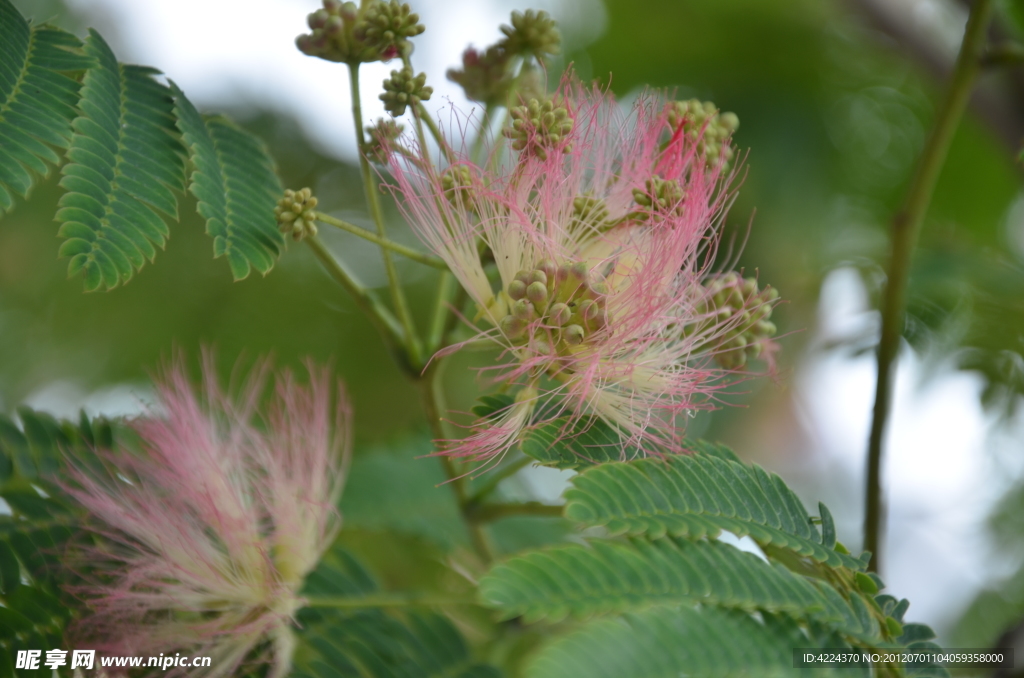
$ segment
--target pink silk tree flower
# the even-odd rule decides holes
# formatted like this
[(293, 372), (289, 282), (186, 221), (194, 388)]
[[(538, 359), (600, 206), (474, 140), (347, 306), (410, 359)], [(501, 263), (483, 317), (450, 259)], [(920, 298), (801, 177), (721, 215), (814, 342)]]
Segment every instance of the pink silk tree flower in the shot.
[[(481, 460), (494, 459), (516, 445), (526, 427), (568, 415), (566, 435), (598, 417), (622, 434), (622, 451), (636, 445), (646, 453), (683, 452), (683, 422), (694, 410), (710, 407), (717, 391), (744, 377), (747, 357), (772, 356), (774, 326), (767, 320), (776, 297), (773, 289), (758, 291), (756, 282), (711, 271), (725, 213), (732, 199), (731, 135), (739, 123), (735, 116), (699, 102), (665, 102), (650, 94), (641, 96), (627, 113), (609, 95), (567, 78), (549, 102), (531, 101), (510, 111), (512, 124), (503, 131), (512, 148), (477, 162), (458, 143), (451, 143), (447, 168), (438, 172), (420, 148), (392, 154), (389, 166), (403, 210), (424, 244), (445, 261), (480, 309), (473, 321), (480, 335), (504, 348), (494, 379), (516, 393), (514, 403), (476, 426), (464, 440), (447, 441), (447, 454)], [(562, 409), (536, 406), (552, 399), (560, 400)], [(498, 281), (487, 273), (493, 264)]]
[(340, 383), (334, 392), (328, 371), (309, 366), (310, 384), (301, 386), (288, 371), (278, 376), (269, 409), (259, 408), (269, 367), (261, 362), (234, 398), (217, 387), (211, 359), (206, 360), (202, 395), (195, 394), (180, 363), (170, 368), (158, 386), (159, 413), (141, 418), (132, 424), (142, 443), (141, 454), (108, 455), (105, 461), (115, 471), (105, 476), (74, 468), (72, 494), (94, 518), (98, 542), (73, 555), (93, 572), (92, 583), (75, 590), (95, 612), (81, 623), (79, 632), (111, 655), (151, 655), (178, 652), (213, 657), (210, 668), (188, 670), (209, 677), (229, 675), (259, 647), (259, 660), (271, 662), (270, 676), (277, 678), (289, 672), (294, 643), (291, 626), (302, 601), (298, 592), (341, 526), (337, 507), (350, 449), (350, 409)]

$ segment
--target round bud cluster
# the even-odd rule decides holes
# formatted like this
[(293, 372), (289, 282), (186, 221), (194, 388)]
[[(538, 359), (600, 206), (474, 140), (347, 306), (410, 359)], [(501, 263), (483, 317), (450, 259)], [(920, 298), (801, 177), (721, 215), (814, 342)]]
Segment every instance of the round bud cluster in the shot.
[(682, 124), (684, 133), (694, 141), (698, 142), (698, 151), (706, 160), (709, 166), (726, 168), (734, 155), (730, 142), (732, 136), (739, 126), (739, 118), (732, 112), (721, 113), (712, 102), (703, 102), (693, 99), (686, 101), (676, 101), (669, 104), (668, 121), (672, 128), (677, 129)]
[(450, 166), (444, 170), (441, 176), (442, 189), (446, 199), (454, 206), (472, 210), (474, 205), (474, 177), (472, 168), (464, 164)]
[(464, 51), (462, 57), (462, 69), (448, 69), (446, 78), (462, 87), (468, 99), (493, 106), (504, 104), (513, 82), (508, 68), (510, 56), (502, 46), (494, 45), (481, 52), (471, 47)]
[(705, 301), (707, 312), (714, 317), (711, 322), (722, 324), (727, 329), (720, 335), (721, 343), (714, 358), (724, 369), (738, 369), (743, 367), (747, 362), (760, 356), (766, 340), (775, 335), (777, 327), (770, 320), (773, 307), (779, 296), (777, 290), (769, 286), (759, 291), (756, 279), (751, 278), (743, 279), (733, 271), (713, 278), (704, 284), (709, 292)]
[(375, 46), (383, 55), (411, 55), (412, 45), (408, 39), (424, 32), (425, 28), (419, 21), (419, 15), (412, 12), (408, 4), (392, 0), (385, 2), (381, 0), (368, 5), (364, 15), (365, 24), (360, 30), (367, 44)]
[(608, 222), (610, 215), (607, 205), (604, 199), (584, 194), (576, 197), (573, 202), (572, 226), (574, 230), (580, 228), (591, 228), (604, 232), (610, 227)]
[(542, 160), (547, 159), (547, 149), (560, 148), (561, 152), (568, 153), (572, 150), (571, 144), (563, 143), (573, 128), (574, 122), (565, 107), (555, 105), (553, 101), (547, 100), (542, 103), (536, 99), (530, 99), (527, 104), (512, 108), (509, 112), (512, 121), (511, 125), (503, 130), (503, 135), (512, 140), (512, 149), (534, 154)]
[(384, 92), (379, 97), (387, 111), (396, 117), (404, 114), (408, 106), (416, 107), (423, 101), (428, 101), (433, 91), (431, 87), (425, 85), (426, 73), (415, 74), (411, 68), (405, 66), (403, 69), (391, 71), (391, 76), (383, 82)]
[(379, 118), (375, 125), (365, 127), (369, 138), (365, 146), (364, 151), (368, 158), (379, 164), (387, 164), (395, 143), (405, 128), (392, 118)]
[(297, 191), (289, 189), (284, 192), (284, 196), (278, 202), (274, 212), (281, 231), (292, 236), (297, 242), (307, 236), (315, 236), (317, 233), (315, 208), (318, 202), (308, 187)]
[[(605, 328), (610, 323), (606, 307), (607, 291), (603, 283), (598, 282), (584, 263), (564, 263), (558, 266), (550, 258), (539, 262), (534, 270), (520, 270), (505, 289), (511, 312), (499, 321), (499, 328), (508, 339), (516, 343), (544, 344), (549, 353), (552, 348), (548, 339), (554, 342), (554, 350), (561, 355), (567, 353), (585, 342), (588, 337)], [(539, 339), (530, 335), (540, 329), (545, 330)]]
[(498, 44), (510, 55), (525, 57), (533, 57), (540, 60), (560, 52), (561, 37), (554, 20), (544, 11), (527, 10), (524, 12), (514, 11), (511, 16), (511, 26), (502, 25), (500, 29), (505, 36)]
[(323, 0), (323, 8), (308, 15), (307, 22), (312, 32), (298, 36), (295, 41), (298, 49), (308, 55), (318, 57), (329, 61), (356, 64), (390, 59), (398, 54), (397, 48), (368, 38), (366, 32), (370, 27), (366, 20), (366, 15), (384, 4), (381, 0), (373, 0), (359, 4), (350, 1), (334, 0)]
[(665, 180), (656, 175), (646, 180), (644, 189), (633, 189), (632, 193), (636, 204), (643, 208), (650, 214), (681, 214), (683, 209), (682, 202), (685, 193), (678, 180)]

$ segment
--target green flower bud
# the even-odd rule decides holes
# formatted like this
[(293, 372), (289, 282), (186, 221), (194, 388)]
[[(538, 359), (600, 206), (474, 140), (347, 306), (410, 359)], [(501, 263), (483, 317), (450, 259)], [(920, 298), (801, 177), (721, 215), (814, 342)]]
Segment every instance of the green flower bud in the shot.
[(556, 326), (563, 326), (570, 320), (572, 312), (570, 308), (565, 303), (555, 303), (549, 310), (549, 319), (551, 323)]
[(717, 107), (711, 102), (703, 102), (693, 99), (686, 101), (677, 101), (669, 104), (668, 121), (673, 129), (683, 128), (683, 132), (693, 140), (698, 141), (698, 153), (702, 156), (709, 167), (717, 167), (721, 165), (725, 170), (735, 153), (730, 146), (731, 137), (739, 126), (739, 118), (733, 113), (720, 113)]
[(554, 261), (550, 259), (542, 259), (537, 265), (537, 270), (543, 272), (545, 275), (545, 285), (550, 280), (554, 279), (556, 273), (557, 267)]
[(538, 282), (546, 285), (548, 281), (547, 275), (544, 271), (537, 269), (530, 272), (528, 280), (531, 283)]
[(710, 293), (704, 302), (707, 314), (711, 316), (706, 323), (725, 325), (715, 359), (725, 369), (740, 369), (750, 360), (760, 357), (766, 341), (776, 334), (777, 327), (769, 320), (774, 302), (778, 297), (777, 291), (770, 287), (759, 291), (755, 278), (742, 279), (735, 271), (715, 276), (704, 284)]
[(442, 188), (446, 197), (453, 206), (473, 210), (475, 205), (473, 185), (473, 170), (467, 165), (460, 164), (451, 166), (445, 169), (441, 177)]
[(391, 71), (390, 77), (383, 82), (384, 92), (379, 97), (387, 111), (396, 117), (403, 115), (408, 106), (416, 107), (422, 102), (428, 100), (432, 94), (432, 88), (425, 85), (426, 73), (415, 75), (410, 67), (404, 67), (404, 69)]
[(289, 189), (285, 191), (283, 196), (278, 202), (274, 211), (280, 230), (284, 233), (289, 234), (297, 241), (309, 236), (317, 234), (316, 219), (316, 207), (318, 202), (308, 187), (297, 191)]
[(419, 21), (419, 15), (412, 12), (408, 4), (400, 3), (396, 0), (390, 0), (389, 2), (377, 1), (370, 4), (365, 11), (361, 28), (361, 35), (367, 44), (379, 50), (385, 60), (401, 54), (409, 55), (413, 48), (407, 40), (424, 32), (425, 28)]
[(604, 200), (587, 195), (582, 195), (575, 198), (573, 202), (573, 209), (572, 224), (574, 228), (585, 227), (595, 228), (601, 231), (607, 230), (610, 213)]
[(525, 57), (533, 57), (541, 61), (548, 56), (558, 54), (560, 50), (561, 37), (554, 20), (544, 11), (527, 10), (524, 12), (514, 11), (511, 16), (511, 26), (505, 25), (501, 26), (501, 30), (505, 37), (498, 43), (508, 54)]
[(499, 323), (499, 329), (505, 336), (511, 340), (516, 340), (523, 337), (527, 328), (527, 323), (522, 319), (507, 314)]
[(579, 262), (572, 265), (569, 270), (569, 276), (577, 281), (586, 284), (589, 279), (589, 270), (585, 263)]
[(303, 53), (330, 61), (357, 64), (381, 60), (388, 60), (397, 55), (406, 37), (415, 34), (415, 19), (411, 26), (408, 20), (417, 16), (408, 12), (408, 7), (402, 14), (402, 6), (393, 0), (389, 3), (379, 0), (363, 1), (359, 7), (353, 2), (340, 2), (336, 0), (323, 0), (323, 8), (312, 13), (307, 18), (307, 23), (312, 32), (296, 37), (296, 45)]
[(468, 99), (494, 106), (504, 104), (513, 84), (513, 79), (509, 69), (510, 56), (504, 48), (496, 45), (488, 48), (482, 53), (473, 48), (468, 48), (462, 55), (462, 69), (451, 69), (447, 71), (447, 78), (462, 87)]
[(562, 337), (566, 344), (573, 346), (581, 344), (585, 337), (585, 331), (580, 325), (570, 325), (564, 329)]
[(548, 150), (558, 148), (564, 153), (571, 152), (571, 144), (566, 143), (566, 139), (573, 128), (574, 120), (569, 117), (568, 110), (549, 101), (540, 102), (536, 99), (530, 99), (528, 103), (510, 109), (511, 125), (503, 130), (503, 134), (512, 141), (511, 145), (514, 150), (535, 155), (542, 160), (546, 159)]
[(366, 129), (369, 139), (364, 151), (368, 158), (379, 164), (387, 164), (391, 154), (391, 150), (396, 143), (404, 128), (392, 118), (380, 118), (375, 125), (367, 126)]
[(586, 322), (592, 320), (600, 310), (592, 299), (583, 300), (578, 307), (578, 312), (581, 318)]
[(534, 305), (539, 306), (546, 302), (548, 295), (547, 287), (541, 282), (533, 282), (527, 287), (526, 296)]
[(645, 182), (645, 189), (633, 189), (632, 193), (636, 204), (647, 209), (649, 213), (676, 214), (682, 214), (682, 200), (684, 196), (684, 191), (677, 180), (665, 180), (658, 176), (653, 176)]
[(515, 317), (528, 321), (534, 317), (534, 305), (528, 300), (524, 298), (516, 301), (513, 305), (512, 311)]
[(517, 301), (526, 297), (527, 290), (527, 286), (522, 280), (514, 280), (508, 285), (507, 290), (508, 296), (512, 299)]

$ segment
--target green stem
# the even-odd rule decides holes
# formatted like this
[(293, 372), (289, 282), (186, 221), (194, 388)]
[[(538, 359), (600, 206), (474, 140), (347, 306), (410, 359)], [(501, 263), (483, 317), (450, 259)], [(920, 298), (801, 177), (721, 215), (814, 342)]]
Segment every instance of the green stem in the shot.
[(476, 601), (463, 597), (447, 596), (436, 594), (419, 594), (415, 593), (401, 594), (388, 594), (384, 594), (347, 597), (343, 596), (314, 596), (305, 598), (304, 607), (315, 608), (350, 609), (392, 607), (421, 606), (476, 605)]
[(979, 71), (992, 0), (976, 0), (972, 8), (955, 68), (945, 96), (913, 177), (902, 208), (893, 221), (892, 248), (881, 311), (882, 316), (881, 333), (877, 355), (877, 381), (868, 451), (864, 529), (864, 548), (873, 554), (869, 568), (876, 572), (879, 567), (883, 525), (884, 507), (881, 478), (883, 441), (890, 409), (895, 367), (903, 325), (909, 275), (913, 251), (938, 178), (955, 132), (967, 105), (972, 86)]
[(324, 223), (346, 231), (414, 261), (436, 268), (447, 271), (449, 267), (441, 259), (431, 255), (419, 252), (410, 248), (379, 236), (368, 230), (317, 211), (316, 219)]
[[(365, 144), (364, 129), (359, 88), (359, 64), (349, 64), (350, 83), (353, 117), (355, 123), (360, 166), (368, 207), (376, 227), (377, 235), (386, 240), (386, 230), (382, 211), (377, 193), (377, 185), (368, 160), (364, 152)], [(422, 364), (422, 352), (420, 344), (402, 287), (389, 250), (381, 246), (381, 254), (383, 259), (395, 310), (405, 332), (407, 341), (405, 345), (413, 364)]]
[(559, 517), (563, 516), (564, 506), (544, 504), (539, 502), (527, 502), (523, 503), (496, 503), (482, 504), (474, 508), (470, 514), (470, 518), (475, 522), (490, 522), (507, 517), (524, 515), (531, 516)]
[(523, 458), (510, 463), (503, 467), (489, 474), (488, 482), (479, 488), (468, 501), (471, 506), (476, 506), (482, 503), (497, 487), (502, 481), (514, 475), (534, 461), (534, 459), (529, 457), (524, 456)]
[(420, 118), (426, 125), (431, 134), (437, 142), (449, 163), (454, 163), (456, 158), (454, 153), (445, 140), (436, 124), (424, 106), (421, 104), (413, 111), (418, 121)]
[(445, 336), (449, 309), (456, 281), (453, 275), (447, 269), (440, 277), (435, 305), (427, 344), (429, 353), (433, 353), (440, 348)]
[[(317, 236), (309, 236), (304, 239), (335, 281), (339, 283), (353, 299), (358, 307), (366, 314), (396, 356), (404, 356), (403, 347), (405, 343), (402, 329), (392, 314), (371, 292), (360, 285), (354, 278), (329, 251)], [(402, 360), (404, 366), (406, 361)]]
[(480, 161), (480, 157), (491, 123), (494, 107), (492, 104), (487, 104), (483, 111), (477, 136), (473, 143), (471, 151), (471, 160), (479, 165)]
[[(474, 550), (485, 563), (490, 562), (493, 558), (486, 536), (480, 526), (469, 517), (469, 506), (464, 475), (449, 456), (440, 453), (438, 457), (456, 501), (470, 537)], [(444, 440), (449, 437), (445, 431), (441, 414), (444, 409), (441, 388), (438, 378), (439, 359), (429, 365), (420, 383), (423, 403), (432, 434), (436, 440)]]

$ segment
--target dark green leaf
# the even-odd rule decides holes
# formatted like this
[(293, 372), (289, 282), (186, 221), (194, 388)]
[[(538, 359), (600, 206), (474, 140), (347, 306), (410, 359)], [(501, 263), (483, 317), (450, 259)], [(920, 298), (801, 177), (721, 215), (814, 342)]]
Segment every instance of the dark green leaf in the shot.
[(572, 479), (573, 488), (566, 493), (566, 517), (586, 526), (604, 526), (613, 534), (647, 535), (657, 537), (666, 534), (696, 538), (715, 536), (722, 530), (753, 538), (758, 544), (788, 549), (832, 566), (864, 569), (861, 561), (826, 546), (799, 500), (777, 476), (771, 475), (759, 467), (730, 460), (721, 454), (714, 456), (704, 453), (637, 460), (625, 463), (606, 464), (585, 470)]
[(264, 275), (272, 268), (283, 244), (273, 210), (283, 190), (268, 152), (261, 142), (223, 117), (202, 117), (177, 86), (172, 84), (179, 127), (188, 147), (193, 168), (189, 189), (198, 200), (198, 211), (207, 221), (207, 232), (214, 240), (214, 257), (226, 256), (235, 280), (246, 278), (252, 267)]
[(69, 276), (83, 272), (86, 290), (110, 289), (128, 280), (165, 245), (168, 230), (160, 215), (177, 218), (176, 191), (184, 190), (183, 148), (177, 138), (170, 91), (152, 77), (158, 72), (148, 68), (119, 64), (109, 47), (94, 30), (85, 42), (85, 53), (96, 62), (84, 78), (79, 105), (81, 113), (73, 122), (74, 131), (68, 156), (71, 161), (64, 169), (61, 184), (68, 192), (60, 199), (57, 219), (62, 222), (59, 233), (65, 240), (60, 255), (69, 257)]

